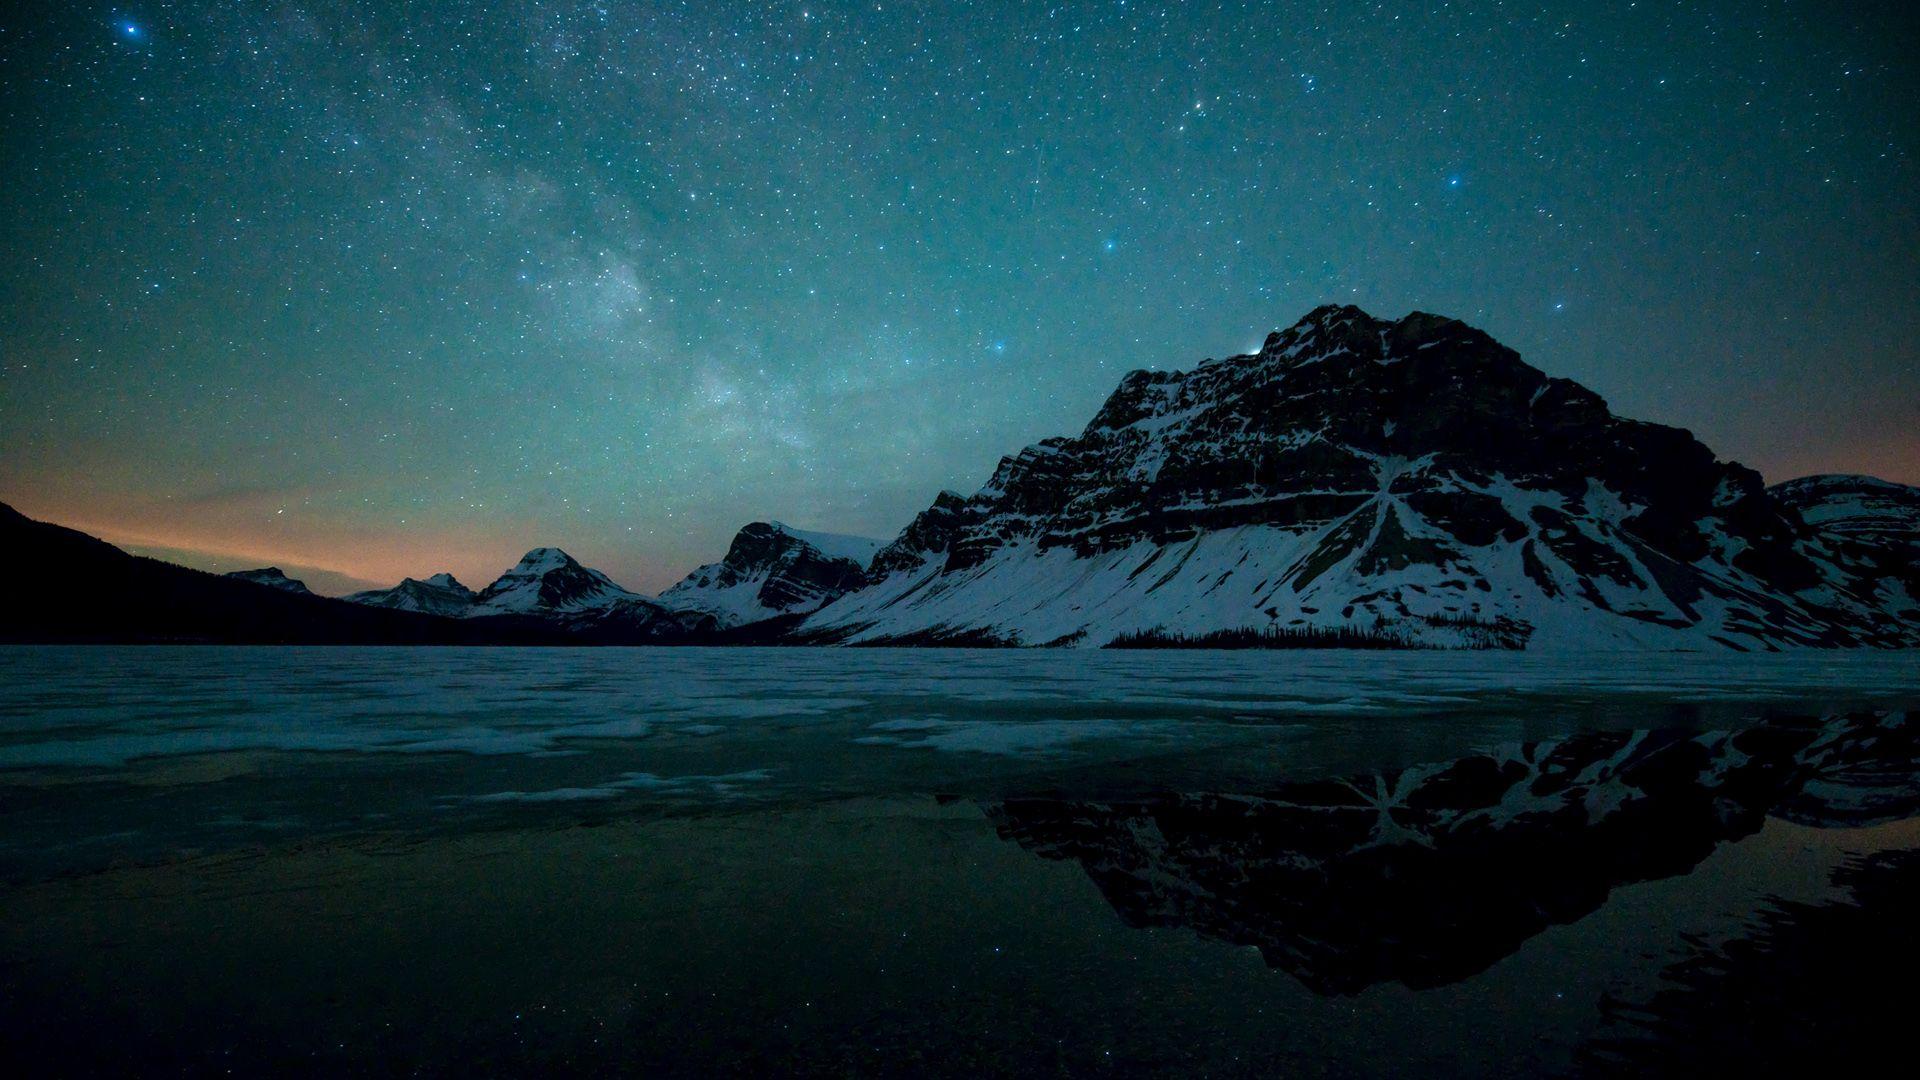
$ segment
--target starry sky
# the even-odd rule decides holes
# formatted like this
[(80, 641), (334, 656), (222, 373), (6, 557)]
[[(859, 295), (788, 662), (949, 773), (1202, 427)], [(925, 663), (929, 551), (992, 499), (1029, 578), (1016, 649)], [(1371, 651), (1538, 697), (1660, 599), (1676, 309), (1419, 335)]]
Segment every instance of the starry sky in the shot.
[(1920, 20), (1908, 1), (1241, 3), (594, 2), (94, 4), (25, 0), (0, 18), (0, 500), (132, 547), (216, 570), (277, 562), (326, 592), (449, 569), (477, 588), (537, 543), (559, 545), (631, 587), (655, 591), (719, 554), (747, 520), (889, 536), (943, 487), (973, 491), (1005, 452), (1082, 427), (1124, 372), (1245, 351), (1321, 302), (1355, 303), (1385, 317), (1421, 309), (1468, 319), (1549, 372), (1586, 382), (1623, 414), (1681, 425), (1775, 481), (1814, 471), (1862, 471), (1920, 484)]

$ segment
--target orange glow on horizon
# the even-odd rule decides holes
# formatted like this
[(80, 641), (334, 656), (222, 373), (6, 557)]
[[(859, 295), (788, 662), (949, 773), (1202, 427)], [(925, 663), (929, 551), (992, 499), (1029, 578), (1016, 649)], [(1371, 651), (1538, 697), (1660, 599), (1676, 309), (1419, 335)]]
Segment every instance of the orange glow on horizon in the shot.
[[(421, 578), (447, 571), (474, 589), (482, 588), (542, 541), (533, 540), (520, 547), (496, 534), (482, 535), (472, 530), (400, 530), (384, 534), (361, 528), (292, 529), (264, 536), (230, 524), (211, 522), (198, 529), (64, 513), (44, 506), (16, 504), (16, 509), (32, 518), (84, 532), (121, 548), (146, 549), (136, 552), (199, 569), (217, 572), (276, 565), (298, 578), (297, 570), (334, 576), (335, 582), (306, 582), (316, 592), (335, 595), (358, 588), (388, 588), (406, 577)], [(555, 542), (588, 565), (605, 570), (618, 584), (645, 592), (660, 587), (654, 579), (665, 575), (669, 583), (679, 577), (647, 566), (644, 575), (632, 574), (629, 561), (622, 561), (620, 570), (563, 542)], [(539, 530), (529, 528), (511, 531), (539, 537)]]

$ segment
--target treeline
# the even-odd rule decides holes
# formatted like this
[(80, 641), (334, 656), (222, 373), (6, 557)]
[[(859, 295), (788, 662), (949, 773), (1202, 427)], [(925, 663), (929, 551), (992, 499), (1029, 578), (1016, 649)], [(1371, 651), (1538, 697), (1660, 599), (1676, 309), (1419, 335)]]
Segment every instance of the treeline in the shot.
[(1412, 649), (1434, 647), (1414, 640), (1403, 634), (1384, 630), (1343, 627), (1269, 627), (1219, 630), (1200, 634), (1174, 633), (1159, 629), (1122, 634), (1104, 646), (1111, 649), (1183, 648), (1188, 649), (1285, 649), (1291, 648)]
[(1123, 634), (1103, 646), (1112, 649), (1457, 649), (1478, 650), (1524, 648), (1524, 637), (1516, 637), (1510, 628), (1462, 617), (1435, 617), (1422, 619), (1423, 623), (1461, 632), (1458, 644), (1440, 643), (1416, 638), (1405, 631), (1383, 625), (1364, 627), (1275, 626), (1218, 630), (1199, 634), (1170, 632), (1160, 628)]

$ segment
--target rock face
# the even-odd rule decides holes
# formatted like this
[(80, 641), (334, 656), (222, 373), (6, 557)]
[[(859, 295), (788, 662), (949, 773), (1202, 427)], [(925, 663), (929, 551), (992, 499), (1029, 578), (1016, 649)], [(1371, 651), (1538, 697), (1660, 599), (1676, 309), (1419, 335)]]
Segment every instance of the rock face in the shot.
[(1854, 713), (1811, 719), (1782, 718), (1738, 732), (1603, 731), (1499, 748), (1449, 762), (1330, 780), (1304, 780), (1251, 794), (1191, 793), (1102, 803), (1031, 797), (986, 808), (1002, 836), (1041, 856), (1077, 862), (1130, 927), (1185, 926), (1207, 937), (1258, 948), (1265, 960), (1322, 993), (1353, 993), (1383, 981), (1428, 989), (1476, 974), (1551, 925), (1572, 922), (1596, 910), (1619, 885), (1685, 873), (1722, 845), (1755, 832), (1769, 816), (1816, 828), (1846, 828), (1903, 820), (1920, 814), (1920, 730), (1907, 714)]
[(262, 568), (230, 572), (225, 576), (298, 594), (311, 595), (311, 591), (302, 581), (290, 578), (278, 567)]
[(1861, 475), (1824, 474), (1805, 477), (1776, 485), (1768, 490), (1778, 501), (1797, 511), (1808, 525), (1830, 534), (1866, 544), (1920, 553), (1920, 488)]
[(873, 539), (801, 531), (776, 522), (756, 522), (743, 527), (735, 536), (723, 561), (699, 567), (659, 597), (666, 606), (708, 613), (723, 627), (739, 626), (778, 616), (809, 613), (865, 583), (864, 569), (882, 542)]
[(1777, 501), (1794, 512), (1825, 541), (1825, 547), (1873, 589), (1875, 604), (1893, 620), (1908, 627), (1920, 625), (1920, 488), (1860, 475), (1816, 475), (1789, 481), (1768, 490)]
[(945, 492), (870, 562), (868, 585), (825, 606), (800, 628), (810, 641), (1040, 644), (1193, 639), (1224, 633), (1370, 635), (1398, 645), (1761, 649), (1767, 647), (1920, 644), (1920, 625), (1884, 586), (1885, 567), (1848, 538), (1812, 528), (1767, 491), (1756, 472), (1721, 460), (1684, 430), (1615, 417), (1600, 397), (1569, 380), (1548, 377), (1481, 332), (1454, 320), (1421, 313), (1385, 322), (1354, 308), (1324, 306), (1268, 340), (1258, 353), (1205, 362), (1189, 372), (1131, 372), (1078, 436), (1047, 439), (1003, 461), (985, 486), (970, 497)]
[(424, 580), (407, 578), (394, 588), (361, 592), (348, 595), (345, 599), (361, 604), (454, 617), (472, 615), (478, 596), (448, 573), (438, 573)]

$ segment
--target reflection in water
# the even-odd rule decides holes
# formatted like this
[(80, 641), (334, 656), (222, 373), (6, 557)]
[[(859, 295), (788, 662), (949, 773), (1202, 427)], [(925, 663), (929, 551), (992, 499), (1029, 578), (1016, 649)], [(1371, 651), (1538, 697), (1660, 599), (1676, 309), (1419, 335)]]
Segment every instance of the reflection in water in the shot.
[(1129, 926), (1186, 926), (1208, 937), (1258, 948), (1265, 959), (1321, 993), (1344, 995), (1388, 980), (1427, 989), (1479, 973), (1551, 925), (1571, 922), (1597, 910), (1615, 886), (1685, 873), (1724, 843), (1753, 833), (1769, 815), (1816, 827), (1854, 826), (1904, 819), (1920, 813), (1920, 733), (1904, 713), (1845, 713), (1818, 719), (1776, 719), (1738, 732), (1593, 732), (1488, 751), (1445, 763), (1325, 781), (1289, 783), (1259, 794), (1171, 794), (1111, 803), (1047, 798), (1009, 799), (987, 810), (1001, 835), (1044, 857), (1077, 861)]
[(1756, 915), (1745, 936), (1721, 945), (1695, 942), (1689, 955), (1662, 973), (1667, 986), (1640, 1005), (1608, 998), (1602, 1007), (1620, 1028), (1582, 1050), (1584, 1070), (1597, 1075), (1872, 1075), (1911, 1052), (1911, 981), (1920, 961), (1920, 933), (1912, 914), (1920, 908), (1920, 851), (1883, 851), (1855, 858), (1835, 872), (1834, 883), (1850, 891), (1847, 900), (1816, 904), (1777, 900)]

